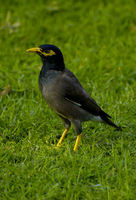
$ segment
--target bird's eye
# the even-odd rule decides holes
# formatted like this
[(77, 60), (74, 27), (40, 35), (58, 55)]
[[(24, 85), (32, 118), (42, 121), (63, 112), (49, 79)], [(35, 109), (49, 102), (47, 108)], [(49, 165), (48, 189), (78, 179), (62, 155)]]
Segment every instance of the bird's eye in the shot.
[(51, 50), (43, 49), (41, 53), (43, 54), (41, 55), (48, 56), (56, 55), (56, 53), (52, 50)]
[(50, 53), (50, 50), (44, 50), (45, 53)]

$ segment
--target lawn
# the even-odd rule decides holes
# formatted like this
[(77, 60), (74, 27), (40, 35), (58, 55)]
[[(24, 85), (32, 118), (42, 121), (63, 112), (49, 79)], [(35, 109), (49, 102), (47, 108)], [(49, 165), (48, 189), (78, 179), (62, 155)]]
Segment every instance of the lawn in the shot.
[[(34, 1), (20, 0), (0, 0), (0, 110), (0, 200), (94, 200), (136, 200), (136, 2), (133, 0), (100, 0), (74, 1), (54, 0), (48, 1), (40, 0)], [(26, 49), (41, 45), (42, 44), (53, 44), (59, 47), (62, 51), (64, 56), (66, 67), (73, 71), (87, 91), (108, 114), (112, 116), (114, 122), (123, 127), (123, 132), (117, 131), (108, 125), (95, 122), (88, 122), (83, 124), (83, 137), (77, 152), (73, 152), (76, 135), (72, 126), (59, 151), (55, 148), (59, 138), (64, 130), (62, 122), (50, 108), (46, 104), (40, 93), (38, 85), (38, 78), (41, 66), (41, 60), (37, 55), (26, 53)], [(10, 92), (4, 93), (9, 87), (11, 87)]]

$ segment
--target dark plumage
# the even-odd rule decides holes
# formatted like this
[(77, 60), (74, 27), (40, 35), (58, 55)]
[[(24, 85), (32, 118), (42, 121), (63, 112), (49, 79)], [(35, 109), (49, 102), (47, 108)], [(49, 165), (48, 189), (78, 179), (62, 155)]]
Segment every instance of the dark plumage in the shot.
[(85, 90), (80, 83), (73, 73), (66, 68), (65, 67), (63, 56), (59, 48), (53, 45), (42, 45), (37, 48), (28, 49), (27, 52), (35, 52), (40, 55), (43, 63), (39, 78), (39, 84), (41, 92), (45, 99), (48, 105), (60, 116), (63, 121), (65, 128), (65, 130), (57, 145), (59, 147), (65, 135), (69, 129), (72, 122), (74, 126), (77, 134), (77, 138), (74, 150), (76, 150), (78, 146), (80, 140), (82, 129), (81, 123), (88, 120), (104, 122), (114, 127), (118, 130), (121, 128), (114, 124), (110, 119), (111, 117), (101, 109)]

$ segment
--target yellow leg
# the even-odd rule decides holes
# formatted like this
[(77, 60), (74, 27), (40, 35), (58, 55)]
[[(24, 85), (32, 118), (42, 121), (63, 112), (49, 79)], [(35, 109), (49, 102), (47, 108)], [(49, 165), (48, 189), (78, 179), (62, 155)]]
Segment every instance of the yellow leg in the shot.
[(65, 136), (68, 131), (68, 129), (65, 129), (58, 143), (57, 142), (57, 147), (60, 147), (63, 140)]
[(76, 142), (73, 150), (76, 151), (78, 147), (81, 137), (82, 134), (81, 134), (77, 136)]

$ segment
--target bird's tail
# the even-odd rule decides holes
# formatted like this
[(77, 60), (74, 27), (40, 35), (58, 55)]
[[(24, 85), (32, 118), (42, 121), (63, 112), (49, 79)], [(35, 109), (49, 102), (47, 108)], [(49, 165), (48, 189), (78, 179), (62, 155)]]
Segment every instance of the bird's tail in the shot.
[(101, 113), (101, 117), (103, 120), (105, 122), (111, 126), (115, 127), (117, 129), (115, 130), (121, 131), (122, 129), (122, 128), (118, 126), (109, 119), (110, 118), (111, 118), (108, 114), (103, 111)]

